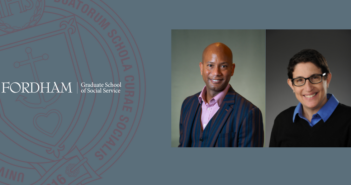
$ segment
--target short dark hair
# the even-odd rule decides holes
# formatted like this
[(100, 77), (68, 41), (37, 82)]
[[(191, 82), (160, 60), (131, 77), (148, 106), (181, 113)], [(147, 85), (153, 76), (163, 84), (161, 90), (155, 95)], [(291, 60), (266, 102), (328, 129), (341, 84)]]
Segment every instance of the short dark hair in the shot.
[(302, 50), (296, 54), (290, 59), (288, 67), (288, 78), (291, 79), (293, 78), (293, 74), (294, 69), (297, 64), (302, 62), (307, 63), (305, 62), (310, 62), (314, 64), (323, 71), (321, 72), (324, 73), (330, 73), (329, 68), (327, 62), (325, 58), (322, 54), (317, 51), (313, 49), (306, 49)]

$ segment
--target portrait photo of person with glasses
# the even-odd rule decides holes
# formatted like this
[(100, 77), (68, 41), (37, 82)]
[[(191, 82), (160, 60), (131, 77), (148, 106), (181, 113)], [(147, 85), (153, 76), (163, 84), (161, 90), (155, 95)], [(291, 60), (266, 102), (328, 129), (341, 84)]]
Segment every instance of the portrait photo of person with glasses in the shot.
[(350, 71), (351, 67), (351, 30), (308, 30), (304, 29), (294, 30), (281, 30), (266, 30), (266, 117), (265, 142), (267, 147), (351, 147), (351, 98), (350, 94), (351, 90), (351, 75)]
[(331, 82), (332, 74), (328, 66), (327, 61), (323, 55), (314, 49), (304, 49), (296, 54), (290, 59), (288, 67), (288, 77), (287, 82), (299, 102), (297, 106), (291, 107), (280, 113), (275, 119), (269, 146), (272, 147), (342, 147), (351, 146), (351, 107), (345, 105), (339, 102), (333, 94), (327, 93), (327, 90)]

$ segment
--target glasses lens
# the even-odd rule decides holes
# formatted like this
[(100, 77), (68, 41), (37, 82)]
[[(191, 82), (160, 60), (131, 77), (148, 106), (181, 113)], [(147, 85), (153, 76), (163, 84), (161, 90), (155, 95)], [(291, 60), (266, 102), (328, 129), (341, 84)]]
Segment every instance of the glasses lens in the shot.
[(321, 82), (322, 78), (320, 75), (314, 75), (310, 77), (311, 84), (312, 83), (317, 83)]
[(293, 79), (295, 80), (293, 81), (295, 86), (300, 86), (304, 85), (305, 81), (305, 79), (303, 78), (295, 78), (297, 79)]

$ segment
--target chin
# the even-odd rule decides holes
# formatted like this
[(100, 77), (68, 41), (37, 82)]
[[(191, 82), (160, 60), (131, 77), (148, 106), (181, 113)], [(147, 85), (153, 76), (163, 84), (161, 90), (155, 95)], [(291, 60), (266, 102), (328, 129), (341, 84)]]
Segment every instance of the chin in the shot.
[(312, 110), (316, 110), (319, 106), (318, 105), (320, 104), (316, 103), (306, 103), (302, 105), (307, 108)]
[(317, 109), (317, 105), (305, 105), (303, 106), (309, 109), (313, 110)]
[(214, 91), (218, 92), (222, 92), (225, 88), (226, 87), (222, 88), (214, 88)]
[(221, 86), (217, 86), (209, 85), (210, 89), (214, 91), (219, 91), (221, 88)]

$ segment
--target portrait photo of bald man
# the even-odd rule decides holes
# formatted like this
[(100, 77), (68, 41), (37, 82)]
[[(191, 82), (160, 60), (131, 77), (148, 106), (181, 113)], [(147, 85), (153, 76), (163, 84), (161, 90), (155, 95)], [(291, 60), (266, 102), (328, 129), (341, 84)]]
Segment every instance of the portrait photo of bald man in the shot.
[(172, 30), (172, 97), (172, 147), (264, 147), (265, 87), (265, 30)]

